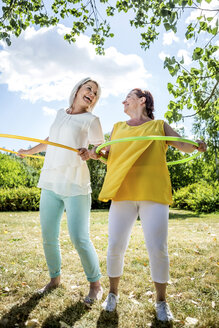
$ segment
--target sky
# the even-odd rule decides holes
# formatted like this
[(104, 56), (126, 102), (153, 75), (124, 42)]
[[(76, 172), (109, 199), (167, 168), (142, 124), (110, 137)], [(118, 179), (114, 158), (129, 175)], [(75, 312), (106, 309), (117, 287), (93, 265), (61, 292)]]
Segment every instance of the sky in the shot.
[[(106, 40), (105, 49), (105, 56), (96, 55), (94, 47), (89, 41), (89, 37), (85, 34), (78, 37), (76, 43), (69, 44), (63, 37), (68, 31), (71, 24), (71, 20), (66, 20), (56, 27), (42, 28), (30, 27), (17, 38), (12, 36), (12, 44), (9, 48), (4, 42), (0, 41), (0, 133), (18, 135), (41, 139), (45, 139), (48, 135), (49, 129), (59, 108), (68, 108), (68, 99), (74, 84), (83, 78), (88, 76), (99, 82), (102, 90), (101, 97), (93, 112), (100, 119), (104, 133), (110, 132), (115, 122), (127, 120), (129, 118), (124, 114), (122, 102), (130, 90), (137, 87), (149, 90), (153, 95), (155, 103), (155, 119), (164, 119), (164, 115), (171, 97), (167, 91), (167, 82), (174, 82), (167, 70), (162, 67), (165, 56), (175, 56), (179, 60), (184, 57), (184, 66), (189, 69), (191, 62), (191, 55), (195, 45), (193, 40), (186, 42), (183, 31), (188, 23), (194, 22), (199, 12), (194, 10), (184, 12), (176, 34), (160, 29), (159, 39), (146, 51), (140, 48), (140, 32), (129, 25), (130, 14), (118, 14), (110, 20), (115, 38)], [(36, 145), (32, 142), (0, 138), (0, 147), (16, 150)], [(186, 137), (192, 138), (192, 119), (186, 119), (183, 123), (178, 124), (177, 128), (184, 126)], [(202, 8), (216, 8), (218, 2), (214, 0), (209, 4), (203, 1)], [(203, 33), (202, 40), (206, 43), (205, 35)], [(219, 45), (219, 40), (214, 41)], [(207, 15), (213, 15), (210, 11)], [(173, 123), (172, 127), (177, 127)], [(188, 114), (185, 110), (184, 114)]]

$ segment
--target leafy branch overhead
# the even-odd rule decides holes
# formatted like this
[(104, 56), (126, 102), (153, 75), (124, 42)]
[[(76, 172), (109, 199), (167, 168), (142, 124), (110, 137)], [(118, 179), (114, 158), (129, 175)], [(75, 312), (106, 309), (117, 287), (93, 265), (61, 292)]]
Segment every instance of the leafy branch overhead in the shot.
[[(216, 53), (219, 49), (215, 44), (215, 39), (218, 34), (218, 8), (208, 6), (213, 0), (163, 0), (120, 0), (111, 2), (106, 0), (51, 0), (49, 6), (47, 1), (39, 0), (2, 0), (2, 15), (0, 19), (0, 40), (4, 40), (7, 44), (11, 45), (11, 35), (19, 36), (23, 30), (32, 25), (40, 27), (46, 27), (59, 24), (65, 19), (72, 20), (72, 27), (64, 38), (69, 42), (75, 42), (78, 35), (86, 32), (90, 37), (90, 42), (95, 45), (98, 54), (104, 55), (104, 46), (106, 38), (111, 38), (115, 35), (111, 32), (110, 17), (122, 13), (131, 13), (130, 25), (138, 30), (141, 36), (140, 46), (147, 51), (158, 38), (162, 29), (176, 33), (183, 22), (185, 27), (184, 33), (186, 41), (193, 41), (195, 45), (192, 56), (192, 64), (189, 70), (185, 68), (184, 59), (178, 61), (175, 56), (165, 58), (164, 67), (168, 69), (171, 75), (176, 77), (176, 84), (168, 83), (168, 89), (175, 99), (170, 101), (166, 117), (170, 122), (182, 119), (184, 109), (193, 109), (197, 115), (201, 115), (205, 119), (207, 108), (208, 116), (215, 116), (218, 103), (215, 95), (218, 89), (219, 73)], [(185, 14), (195, 10), (197, 11), (197, 18), (191, 23), (185, 24)], [(208, 85), (208, 91), (205, 90)], [(205, 36), (203, 39), (203, 31)]]

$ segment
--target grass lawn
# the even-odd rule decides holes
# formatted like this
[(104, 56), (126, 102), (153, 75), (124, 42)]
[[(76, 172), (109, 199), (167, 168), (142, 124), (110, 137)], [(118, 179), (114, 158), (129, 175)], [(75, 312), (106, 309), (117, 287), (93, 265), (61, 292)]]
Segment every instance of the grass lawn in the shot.
[[(0, 212), (0, 252), (1, 256), (0, 265), (0, 327), (44, 327), (107, 328), (114, 327), (125, 328), (160, 327), (169, 327), (170, 325), (161, 325), (155, 320), (153, 304), (155, 295), (150, 275), (148, 257), (145, 247), (140, 221), (136, 221), (125, 259), (124, 275), (121, 280), (120, 289), (120, 301), (115, 312), (110, 314), (102, 311), (101, 303), (95, 303), (91, 310), (87, 310), (82, 303), (88, 291), (88, 286), (78, 255), (71, 243), (68, 234), (65, 215), (62, 221), (60, 238), (62, 253), (62, 286), (42, 297), (37, 296), (34, 292), (48, 282), (48, 273), (43, 253), (38, 212)], [(171, 279), (168, 286), (168, 301), (175, 317), (173, 327), (219, 327), (218, 308), (218, 268), (219, 264), (216, 251), (219, 214), (198, 215), (191, 212), (171, 209), (169, 224), (169, 247)], [(108, 279), (106, 273), (107, 232), (107, 211), (92, 211), (91, 216), (91, 237), (99, 256), (102, 274), (102, 284), (105, 290), (104, 297), (108, 294)]]

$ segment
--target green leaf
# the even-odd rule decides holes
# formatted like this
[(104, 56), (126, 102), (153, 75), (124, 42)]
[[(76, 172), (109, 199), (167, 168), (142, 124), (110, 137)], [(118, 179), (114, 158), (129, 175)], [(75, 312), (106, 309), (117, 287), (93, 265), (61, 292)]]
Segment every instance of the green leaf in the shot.
[(168, 23), (164, 23), (164, 26), (167, 32), (168, 31), (171, 29), (171, 25)]
[(173, 84), (171, 84), (170, 81), (167, 85), (168, 89), (169, 92), (173, 90)]
[(213, 19), (213, 17), (207, 17), (207, 21), (211, 22)]
[(218, 27), (216, 25), (216, 27), (212, 29), (211, 33), (214, 35), (217, 35), (218, 31)]
[(199, 70), (195, 68), (191, 68), (191, 73), (196, 75), (200, 75), (200, 71)]
[(200, 59), (204, 51), (202, 48), (201, 48), (198, 47), (194, 49), (193, 54), (192, 56), (193, 60), (197, 60)]
[(184, 64), (184, 57), (182, 57), (182, 61), (181, 59), (180, 64)]
[(111, 6), (107, 8), (106, 11), (107, 15), (110, 16), (114, 16), (115, 8)]
[(12, 45), (11, 44), (11, 41), (9, 37), (5, 38), (5, 40), (8, 46)]

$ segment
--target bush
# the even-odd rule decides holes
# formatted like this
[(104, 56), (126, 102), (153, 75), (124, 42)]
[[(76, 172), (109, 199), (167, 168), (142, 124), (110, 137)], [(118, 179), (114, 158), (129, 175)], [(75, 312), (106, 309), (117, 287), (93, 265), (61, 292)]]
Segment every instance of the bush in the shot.
[(43, 164), (43, 160), (28, 158), (22, 159), (13, 155), (0, 154), (0, 188), (14, 188), (22, 186), (31, 187), (36, 187), (38, 180), (39, 180), (40, 170)]
[(94, 160), (90, 160), (87, 162), (90, 173), (91, 180), (92, 194), (91, 193), (92, 199), (92, 209), (108, 209), (110, 205), (110, 202), (103, 202), (98, 200), (98, 197), (101, 190), (104, 179), (106, 172), (106, 165), (99, 161)]
[(7, 188), (12, 188), (17, 187), (21, 185), (23, 185), (23, 181), (25, 181), (26, 175), (24, 168), (22, 168), (19, 162), (14, 158), (8, 155), (2, 154), (0, 154), (0, 187)]
[(219, 186), (218, 182), (211, 184), (209, 184), (205, 181), (201, 181), (203, 182), (196, 183), (180, 189), (174, 192), (173, 197), (173, 202), (172, 207), (174, 207), (182, 209), (186, 209), (198, 212), (204, 212), (209, 213), (218, 210), (219, 206)]
[(21, 187), (10, 189), (0, 189), (0, 211), (37, 211), (39, 210), (40, 196), (40, 189), (35, 187), (31, 188), (29, 188), (21, 186)]

